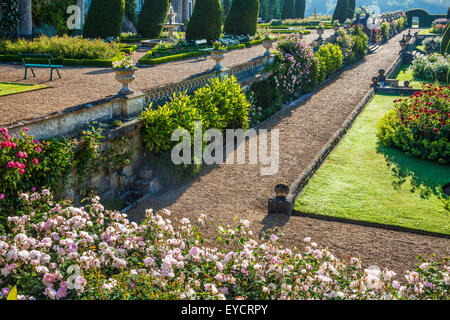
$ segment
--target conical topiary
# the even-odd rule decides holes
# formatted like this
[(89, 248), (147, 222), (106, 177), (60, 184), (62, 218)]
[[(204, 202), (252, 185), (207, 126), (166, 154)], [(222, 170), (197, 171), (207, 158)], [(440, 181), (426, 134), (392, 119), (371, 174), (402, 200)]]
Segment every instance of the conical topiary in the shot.
[(226, 17), (224, 27), (224, 33), (228, 34), (237, 35), (255, 35), (257, 28), (257, 23), (259, 11), (259, 0), (233, 0), (231, 7), (227, 16)]
[(222, 8), (220, 0), (197, 0), (195, 3), (194, 10), (186, 29), (186, 38), (188, 41), (205, 39), (209, 41), (214, 41), (220, 38), (222, 23)]
[(333, 16), (332, 20), (334, 21), (337, 20), (343, 24), (348, 17), (349, 11), (349, 0), (338, 0)]
[(281, 17), (283, 18), (281, 19), (291, 19), (295, 18), (295, 0), (285, 0), (284, 3)]
[(348, 17), (349, 19), (353, 19), (355, 13), (356, 7), (356, 0), (349, 0), (349, 13)]
[(162, 30), (161, 24), (165, 22), (169, 8), (169, 0), (145, 0), (144, 4), (138, 17), (138, 22), (136, 27), (138, 34), (144, 37), (153, 38), (158, 38)]
[(440, 50), (441, 54), (445, 54), (447, 47), (450, 42), (450, 21), (445, 28), (443, 32), (441, 45), (441, 49)]
[(296, 18), (303, 19), (304, 19), (305, 15), (306, 5), (306, 0), (295, 0)]
[(83, 29), (83, 37), (90, 38), (97, 38), (118, 37), (121, 33), (125, 8), (125, 0), (92, 0)]

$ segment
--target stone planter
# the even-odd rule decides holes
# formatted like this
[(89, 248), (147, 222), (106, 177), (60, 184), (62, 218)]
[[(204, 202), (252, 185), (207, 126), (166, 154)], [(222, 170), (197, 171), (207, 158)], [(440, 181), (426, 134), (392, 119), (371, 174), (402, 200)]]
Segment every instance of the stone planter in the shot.
[(348, 30), (352, 27), (352, 24), (350, 23), (345, 23), (344, 26), (345, 29)]
[(332, 27), (336, 34), (337, 32), (338, 31), (340, 27), (335, 25), (333, 26)]
[(224, 59), (224, 55), (226, 51), (227, 50), (214, 50), (212, 51), (211, 52), (211, 59), (215, 61), (216, 63), (216, 64), (212, 70), (215, 71), (220, 71), (224, 68), (223, 67), (220, 62), (220, 61)]
[(317, 33), (320, 37), (324, 34), (324, 29), (316, 29)]
[(276, 41), (270, 40), (263, 40), (262, 42), (262, 46), (266, 49), (266, 53), (265, 51), (264, 56), (269, 56), (270, 54), (270, 50), (273, 46), (273, 43)]
[(135, 68), (133, 69), (113, 69), (116, 75), (115, 79), (120, 83), (122, 84), (122, 88), (118, 93), (118, 94), (123, 95), (128, 95), (134, 93), (134, 91), (130, 90), (128, 85), (133, 82), (136, 78), (134, 75), (137, 69)]

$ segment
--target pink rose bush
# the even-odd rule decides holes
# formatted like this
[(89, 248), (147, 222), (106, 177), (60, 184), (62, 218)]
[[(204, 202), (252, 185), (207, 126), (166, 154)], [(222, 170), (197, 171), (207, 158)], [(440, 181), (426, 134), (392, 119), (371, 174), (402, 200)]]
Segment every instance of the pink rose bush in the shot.
[(363, 270), (361, 261), (356, 258), (344, 262), (326, 249), (320, 247), (309, 238), (304, 239), (304, 250), (281, 247), (278, 235), (270, 234), (259, 242), (251, 238), (250, 222), (242, 219), (234, 228), (218, 226), (218, 236), (214, 241), (202, 239), (195, 226), (204, 224), (208, 218), (202, 214), (195, 223), (186, 218), (176, 219), (167, 209), (160, 212), (146, 211), (146, 219), (140, 224), (128, 220), (125, 214), (105, 210), (97, 197), (83, 207), (74, 207), (68, 202), (56, 203), (47, 189), (39, 193), (21, 194), (25, 209), (8, 218), (8, 231), (0, 236), (0, 299), (5, 297), (13, 286), (17, 285), (20, 299), (266, 299), (449, 299), (448, 290), (450, 283), (448, 262), (424, 262), (414, 271), (401, 276), (390, 270), (373, 268)]

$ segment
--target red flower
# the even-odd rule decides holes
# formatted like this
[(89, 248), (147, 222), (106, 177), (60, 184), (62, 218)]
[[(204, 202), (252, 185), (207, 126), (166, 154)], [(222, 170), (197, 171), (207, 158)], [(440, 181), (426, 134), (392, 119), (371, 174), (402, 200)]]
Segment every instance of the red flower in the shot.
[(39, 162), (37, 158), (34, 158), (33, 161), (33, 162), (36, 166)]

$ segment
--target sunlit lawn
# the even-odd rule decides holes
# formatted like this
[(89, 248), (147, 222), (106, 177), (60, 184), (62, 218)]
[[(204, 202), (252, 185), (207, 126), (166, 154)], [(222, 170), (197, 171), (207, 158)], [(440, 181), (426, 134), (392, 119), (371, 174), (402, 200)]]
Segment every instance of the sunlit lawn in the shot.
[[(398, 72), (397, 76), (394, 78), (399, 80), (399, 85), (403, 85), (404, 81), (409, 81), (411, 86), (415, 89), (421, 89), (424, 82), (430, 82), (428, 81), (427, 81), (415, 78), (412, 69), (410, 69), (408, 65), (402, 65)], [(445, 85), (444, 83), (440, 82), (440, 84)]]
[(410, 157), (398, 150), (377, 145), (376, 130), (377, 122), (392, 106), (392, 102), (397, 96), (377, 95), (357, 119), (352, 127), (323, 165), (316, 173), (297, 200), (295, 210), (302, 212), (398, 226), (435, 232), (450, 234), (450, 198), (442, 193), (442, 186), (450, 181), (450, 166)]
[(41, 89), (48, 87), (44, 85), (40, 85), (26, 84), (16, 83), (0, 82), (0, 96), (2, 96), (19, 93), (35, 90), (40, 89)]

